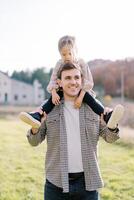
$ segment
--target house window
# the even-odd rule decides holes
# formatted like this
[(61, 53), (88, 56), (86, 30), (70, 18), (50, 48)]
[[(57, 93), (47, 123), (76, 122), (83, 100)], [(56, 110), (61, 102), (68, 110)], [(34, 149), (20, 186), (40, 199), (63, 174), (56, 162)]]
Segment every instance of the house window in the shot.
[(26, 95), (21, 96), (25, 99), (26, 97)]
[(18, 99), (18, 95), (14, 95), (14, 100), (17, 101)]
[(8, 100), (8, 95), (9, 94), (5, 93), (4, 98), (5, 104)]

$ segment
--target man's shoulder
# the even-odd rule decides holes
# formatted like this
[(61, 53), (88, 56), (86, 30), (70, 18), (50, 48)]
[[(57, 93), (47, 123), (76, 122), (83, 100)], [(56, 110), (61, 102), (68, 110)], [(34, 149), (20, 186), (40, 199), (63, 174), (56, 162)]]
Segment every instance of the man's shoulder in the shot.
[(52, 118), (59, 119), (60, 113), (60, 105), (56, 105), (58, 106), (55, 106), (52, 110), (47, 116), (47, 120), (51, 119)]
[(85, 117), (94, 119), (94, 120), (98, 121), (99, 119), (99, 115), (98, 115), (90, 108), (91, 107), (86, 104), (84, 102), (83, 105), (84, 109)]

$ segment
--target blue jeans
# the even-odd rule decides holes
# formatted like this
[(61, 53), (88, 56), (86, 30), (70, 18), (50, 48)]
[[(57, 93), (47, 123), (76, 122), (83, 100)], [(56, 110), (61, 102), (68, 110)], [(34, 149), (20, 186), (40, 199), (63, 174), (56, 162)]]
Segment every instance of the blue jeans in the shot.
[(98, 191), (94, 190), (95, 191), (86, 191), (85, 189), (85, 185), (84, 176), (83, 176), (76, 180), (73, 180), (69, 181), (69, 193), (63, 193), (63, 189), (58, 187), (51, 183), (47, 180), (46, 181), (44, 195), (44, 200), (99, 200), (99, 196)]

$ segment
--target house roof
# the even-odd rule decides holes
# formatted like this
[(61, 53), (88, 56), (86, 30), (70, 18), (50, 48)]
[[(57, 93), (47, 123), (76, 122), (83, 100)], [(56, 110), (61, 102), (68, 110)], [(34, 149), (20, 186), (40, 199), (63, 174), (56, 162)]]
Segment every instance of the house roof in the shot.
[(0, 73), (4, 74), (6, 76), (10, 79), (14, 81), (20, 82), (28, 85), (33, 86), (33, 84), (27, 83), (26, 82), (15, 79), (9, 76), (8, 73), (4, 72), (3, 73), (0, 69)]
[(2, 72), (0, 69), (0, 73), (1, 73), (9, 77), (7, 73), (6, 72)]

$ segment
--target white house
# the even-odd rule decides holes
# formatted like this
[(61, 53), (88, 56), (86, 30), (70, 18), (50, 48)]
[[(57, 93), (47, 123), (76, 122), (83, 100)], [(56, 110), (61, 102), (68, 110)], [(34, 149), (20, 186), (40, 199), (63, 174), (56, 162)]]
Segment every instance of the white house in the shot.
[(0, 72), (0, 104), (18, 105), (40, 105), (44, 100), (45, 94), (44, 90), (41, 85), (36, 79), (33, 84), (34, 85), (29, 84), (13, 79), (6, 74), (1, 71)]

